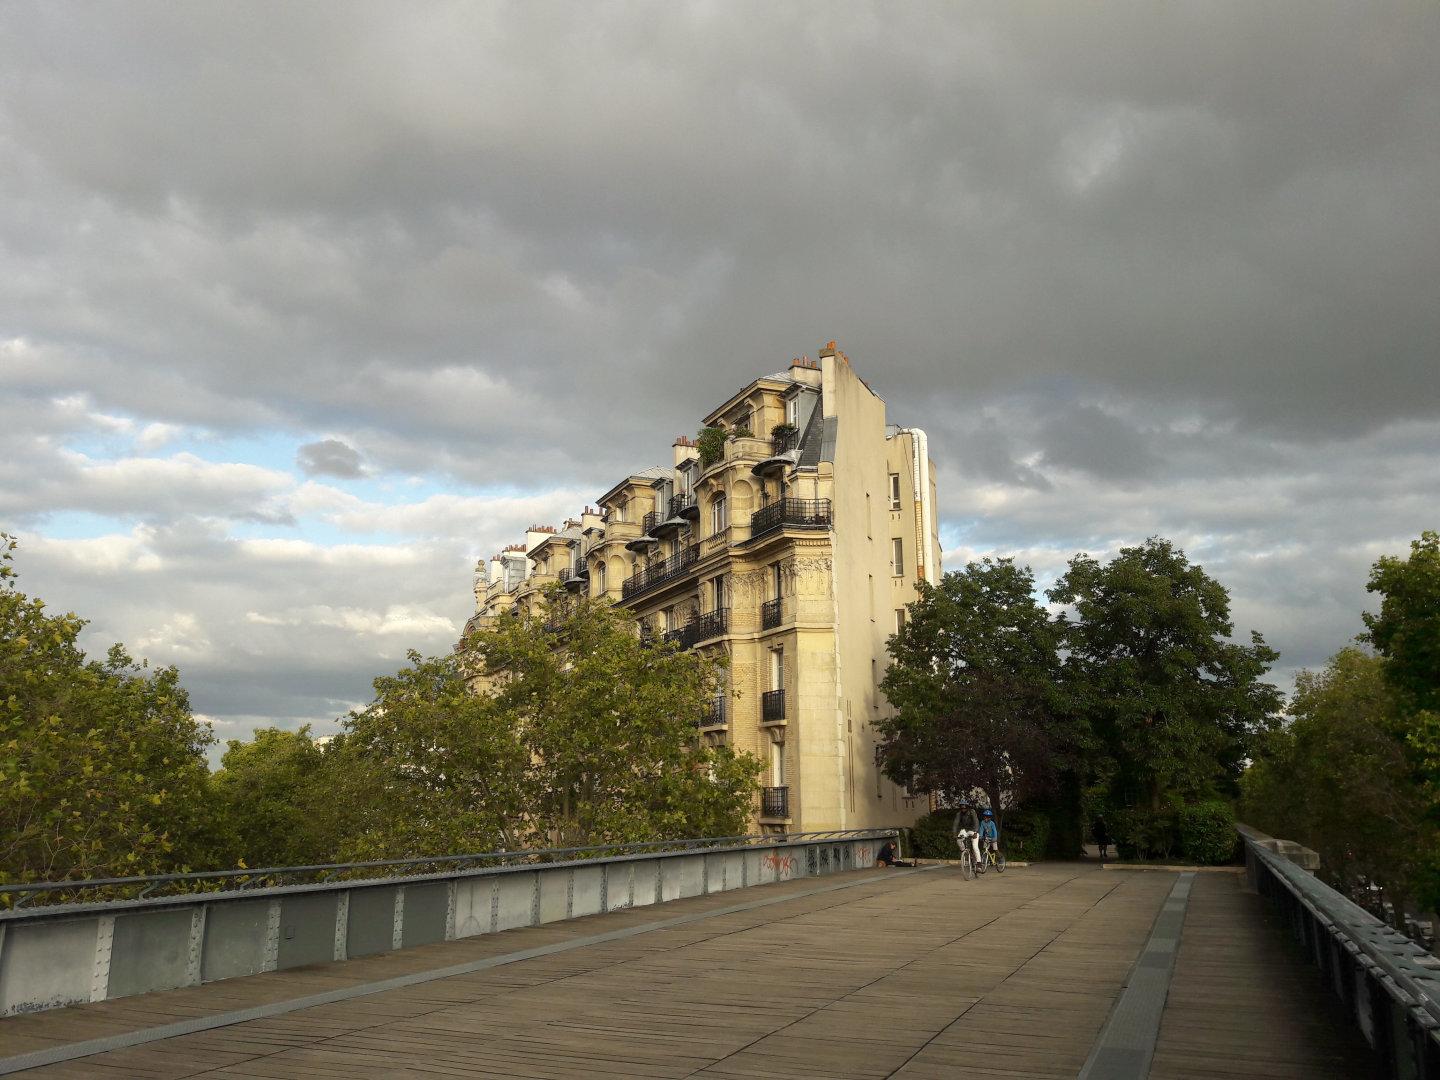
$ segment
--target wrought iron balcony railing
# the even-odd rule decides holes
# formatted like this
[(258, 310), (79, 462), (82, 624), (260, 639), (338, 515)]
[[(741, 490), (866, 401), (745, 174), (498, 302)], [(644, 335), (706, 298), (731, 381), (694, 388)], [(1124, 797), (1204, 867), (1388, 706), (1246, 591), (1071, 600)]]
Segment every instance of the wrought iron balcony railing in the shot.
[(761, 700), (762, 722), (784, 721), (786, 717), (785, 702), (785, 692), (782, 688), (762, 693)]
[(787, 432), (782, 432), (772, 436), (772, 454), (778, 456), (798, 447), (800, 439), (800, 433), (797, 429)]
[(686, 575), (698, 558), (699, 550), (697, 546), (689, 545), (668, 558), (637, 572), (622, 583), (622, 599), (629, 599), (653, 588)]
[(697, 616), (683, 627), (669, 631), (665, 636), (666, 641), (675, 642), (683, 648), (689, 648), (701, 642), (726, 633), (728, 624), (728, 608), (720, 608)]
[(802, 499), (789, 497), (773, 501), (756, 511), (751, 520), (751, 539), (756, 538), (783, 526), (810, 528), (828, 528), (832, 525), (831, 502), (827, 499)]
[(724, 726), (727, 722), (724, 696), (716, 696), (702, 711), (697, 722), (697, 726), (703, 729)]
[(668, 504), (668, 513), (670, 517), (686, 517), (688, 511), (697, 509), (694, 494), (678, 494), (671, 497)]
[(653, 535), (654, 529), (663, 519), (661, 514), (657, 511), (651, 511), (644, 514), (642, 521), (642, 530), (645, 535)]
[(769, 818), (786, 818), (790, 817), (788, 802), (788, 787), (784, 786), (763, 788), (761, 795), (761, 816)]
[(763, 631), (780, 627), (782, 620), (782, 601), (778, 597), (761, 605), (761, 627)]

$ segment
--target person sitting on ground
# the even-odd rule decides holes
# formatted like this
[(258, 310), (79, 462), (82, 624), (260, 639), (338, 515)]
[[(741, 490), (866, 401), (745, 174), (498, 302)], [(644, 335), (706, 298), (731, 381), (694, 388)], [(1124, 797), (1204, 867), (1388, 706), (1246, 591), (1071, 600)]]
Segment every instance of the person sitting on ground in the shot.
[(995, 850), (998, 846), (999, 831), (992, 811), (988, 808), (983, 811), (979, 831), (979, 841), (986, 846), (987, 850)]
[(979, 862), (978, 832), (979, 826), (976, 812), (969, 800), (962, 798), (955, 816), (952, 829), (958, 848), (963, 848), (966, 843), (970, 844), (975, 862)]
[(913, 867), (915, 863), (902, 861), (898, 857), (899, 853), (896, 843), (893, 839), (886, 842), (882, 847), (876, 857), (877, 866), (882, 865), (889, 867)]

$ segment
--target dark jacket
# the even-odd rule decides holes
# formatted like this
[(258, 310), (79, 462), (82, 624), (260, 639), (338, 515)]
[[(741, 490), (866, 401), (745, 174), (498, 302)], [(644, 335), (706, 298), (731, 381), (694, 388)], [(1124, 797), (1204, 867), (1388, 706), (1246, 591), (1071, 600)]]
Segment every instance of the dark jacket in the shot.
[(979, 832), (979, 820), (976, 811), (972, 808), (962, 808), (956, 812), (952, 828), (952, 834), (958, 835), (960, 831), (965, 830), (972, 832)]

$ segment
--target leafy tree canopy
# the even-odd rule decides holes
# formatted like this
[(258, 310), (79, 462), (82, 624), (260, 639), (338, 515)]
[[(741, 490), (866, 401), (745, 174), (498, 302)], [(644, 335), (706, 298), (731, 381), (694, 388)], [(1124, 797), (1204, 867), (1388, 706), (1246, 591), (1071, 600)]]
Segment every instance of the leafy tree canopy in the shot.
[(164, 872), (207, 864), (217, 851), (217, 829), (207, 798), (206, 747), (214, 740), (208, 726), (195, 722), (175, 667), (151, 670), (135, 662), (116, 644), (103, 661), (89, 661), (76, 642), (85, 622), (73, 614), (49, 615), (43, 602), (17, 591), (12, 559), (16, 541), (0, 533), (0, 877), (11, 880), (61, 880)]
[(1367, 589), (1382, 596), (1379, 614), (1364, 614), (1369, 640), (1386, 660), (1385, 675), (1414, 709), (1440, 711), (1440, 534), (1429, 530), (1412, 543), (1408, 560), (1386, 555), (1374, 563)]
[(256, 729), (250, 742), (231, 740), (211, 784), (217, 807), (225, 824), (234, 858), (251, 867), (313, 864), (333, 860), (337, 847), (338, 822), (325, 751), (311, 737), (309, 725), (295, 732), (272, 728)]
[(1279, 655), (1254, 632), (1248, 646), (1232, 642), (1228, 591), (1165, 539), (1151, 538), (1141, 546), (1126, 548), (1104, 566), (1088, 555), (1077, 555), (1048, 597), (1074, 610), (1063, 622), (1066, 684), (1075, 708), (1087, 718), (1100, 751), (1092, 759), (1114, 802), (1159, 809), (1163, 801), (1189, 801), (1214, 792), (1232, 793), (1256, 734), (1274, 726), (1281, 699), (1280, 691), (1261, 679)]
[(1405, 766), (1402, 746), (1392, 735), (1398, 708), (1397, 698), (1384, 676), (1382, 659), (1353, 646), (1334, 655), (1321, 672), (1301, 671), (1290, 705), (1290, 724), (1260, 737), (1254, 762), (1241, 778), (1245, 820), (1273, 834), (1298, 841), (1320, 853), (1325, 872), (1346, 886), (1363, 876), (1402, 896), (1415, 896), (1425, 875), (1424, 858), (1435, 849), (1435, 827), (1424, 822), (1425, 799)]
[(892, 660), (881, 687), (897, 713), (881, 723), (886, 774), (919, 790), (942, 793), (951, 802), (980, 788), (999, 814), (1007, 801), (1021, 801), (1052, 786), (1057, 766), (1073, 742), (1074, 732), (1061, 726), (1055, 713), (1058, 629), (1035, 598), (1033, 573), (1010, 559), (987, 559), (946, 575), (937, 584), (919, 583), (920, 598), (909, 606), (907, 621), (888, 644)]

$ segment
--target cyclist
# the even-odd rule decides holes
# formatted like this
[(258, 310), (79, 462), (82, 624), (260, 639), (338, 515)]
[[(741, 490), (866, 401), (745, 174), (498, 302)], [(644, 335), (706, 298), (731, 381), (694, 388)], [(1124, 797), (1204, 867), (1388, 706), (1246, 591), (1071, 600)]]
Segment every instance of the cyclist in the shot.
[(999, 832), (991, 809), (986, 808), (981, 815), (982, 819), (979, 828), (979, 841), (985, 845), (988, 850), (995, 850), (998, 846), (998, 840)]
[(968, 799), (961, 799), (953, 824), (953, 831), (958, 847), (963, 847), (966, 843), (970, 843), (976, 866), (979, 862), (979, 854), (978, 837), (980, 828), (976, 812)]

